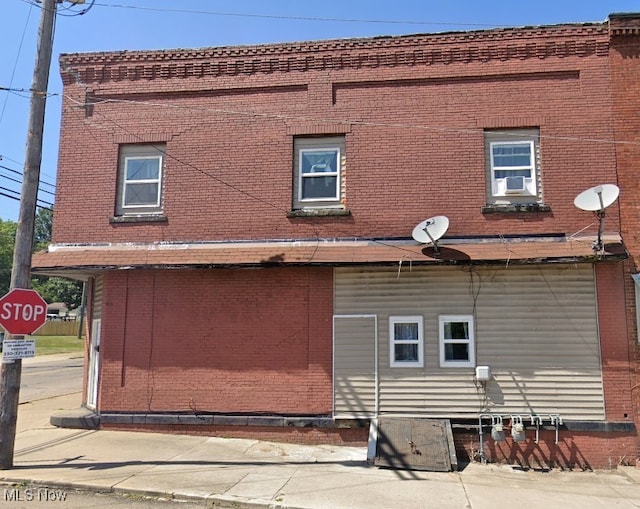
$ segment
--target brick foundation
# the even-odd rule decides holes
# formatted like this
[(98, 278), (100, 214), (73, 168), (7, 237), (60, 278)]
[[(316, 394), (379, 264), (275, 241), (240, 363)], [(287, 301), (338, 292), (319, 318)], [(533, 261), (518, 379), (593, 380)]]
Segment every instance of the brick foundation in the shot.
[[(525, 442), (514, 442), (509, 435), (503, 443), (492, 440), (490, 433), (485, 433), (483, 437), (485, 459), (492, 463), (502, 463), (530, 468), (554, 468), (587, 470), (592, 469), (607, 469), (622, 465), (635, 465), (636, 457), (635, 442), (637, 438), (637, 432), (574, 432), (561, 430), (557, 445), (555, 441), (555, 431), (545, 430), (540, 431), (538, 444), (535, 443), (535, 431), (527, 430)], [(463, 461), (481, 461), (479, 436), (477, 432), (453, 430), (457, 457)]]
[(131, 431), (162, 433), (174, 433), (188, 435), (260, 440), (278, 442), (312, 445), (322, 444), (352, 446), (366, 446), (368, 438), (368, 428), (360, 428), (350, 429), (334, 428), (328, 429), (324, 428), (272, 427), (224, 426), (157, 425), (119, 424), (102, 424), (100, 428), (106, 430)]

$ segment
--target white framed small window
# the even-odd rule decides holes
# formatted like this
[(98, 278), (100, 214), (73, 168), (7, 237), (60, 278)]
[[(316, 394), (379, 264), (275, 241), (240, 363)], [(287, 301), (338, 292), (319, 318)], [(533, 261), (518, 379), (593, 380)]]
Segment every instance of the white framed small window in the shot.
[(304, 202), (315, 201), (338, 201), (340, 198), (339, 179), (340, 173), (340, 147), (328, 147), (319, 149), (301, 149), (299, 152), (299, 166), (300, 170), (299, 191), (300, 201)]
[(474, 321), (473, 316), (469, 315), (440, 315), (439, 320), (440, 367), (475, 367), (475, 344)]
[(294, 166), (294, 192), (293, 209), (318, 208), (343, 208), (345, 144), (343, 136), (326, 137), (296, 138), (294, 142), (295, 159)]
[(535, 166), (535, 151), (533, 141), (503, 141), (503, 142), (490, 142), (490, 149), (492, 184), (492, 192), (494, 196), (503, 196), (511, 194), (530, 195), (536, 195)]
[(130, 145), (121, 147), (120, 160), (120, 172), (117, 211), (118, 215), (137, 214), (154, 214), (162, 211), (162, 179), (164, 159), (164, 147), (153, 145)]
[(541, 202), (540, 169), (539, 129), (489, 130), (485, 131), (485, 144), (487, 171), (487, 202), (495, 204), (507, 204)]
[(424, 363), (423, 356), (423, 318), (420, 316), (397, 316), (389, 318), (390, 354), (390, 367), (423, 367)]

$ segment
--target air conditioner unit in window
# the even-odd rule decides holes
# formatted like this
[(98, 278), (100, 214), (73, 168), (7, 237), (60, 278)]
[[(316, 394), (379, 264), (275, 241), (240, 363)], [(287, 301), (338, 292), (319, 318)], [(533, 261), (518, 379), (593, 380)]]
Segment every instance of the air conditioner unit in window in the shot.
[(517, 193), (525, 191), (526, 189), (525, 177), (519, 176), (512, 177), (505, 177), (505, 193)]

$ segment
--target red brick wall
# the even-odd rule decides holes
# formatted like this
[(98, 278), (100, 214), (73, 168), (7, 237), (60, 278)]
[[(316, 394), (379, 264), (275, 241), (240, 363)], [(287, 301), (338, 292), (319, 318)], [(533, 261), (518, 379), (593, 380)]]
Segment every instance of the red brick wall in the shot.
[(633, 409), (631, 399), (631, 373), (629, 367), (630, 358), (629, 347), (629, 339), (627, 335), (624, 283), (625, 272), (622, 264), (596, 264), (596, 280), (602, 373), (605, 398), (605, 408), (607, 421), (633, 421)]
[(332, 409), (332, 269), (287, 268), (261, 270), (135, 271), (109, 273), (105, 277), (99, 401), (99, 410), (106, 412), (128, 411), (239, 412), (309, 414), (330, 414)]
[[(504, 442), (496, 442), (492, 440), (489, 433), (485, 433), (483, 440), (486, 461), (533, 468), (604, 469), (614, 468), (620, 465), (635, 465), (637, 455), (635, 445), (636, 433), (606, 432), (608, 433), (560, 431), (557, 445), (555, 441), (555, 430), (540, 430), (538, 444), (535, 443), (535, 430), (527, 430), (525, 442), (514, 442), (509, 435)], [(458, 458), (480, 461), (480, 443), (478, 433), (456, 431), (454, 437)]]
[[(620, 198), (621, 233), (631, 257), (626, 266), (625, 282), (629, 356), (630, 358), (631, 390), (634, 408), (636, 427), (640, 430), (640, 347), (636, 325), (635, 286), (630, 274), (640, 272), (640, 231), (637, 227), (640, 223), (640, 181), (638, 174), (640, 159), (640, 88), (637, 81), (640, 76), (640, 16), (630, 17), (623, 15), (611, 19), (611, 36), (610, 65), (612, 93), (612, 106), (616, 143), (616, 156), (618, 172), (618, 183), (621, 189)], [(640, 439), (638, 445), (638, 454), (640, 457)]]
[(232, 438), (273, 441), (277, 442), (301, 444), (326, 444), (352, 446), (366, 446), (368, 438), (368, 428), (333, 428), (246, 426), (200, 426), (178, 425), (147, 425), (103, 424), (100, 429), (165, 433), (177, 433), (198, 436), (217, 436), (227, 438)]
[[(80, 83), (66, 75), (54, 242), (133, 242), (338, 237), (410, 237), (413, 226), (426, 217), (442, 213), (450, 217), (449, 236), (578, 232), (593, 222), (591, 215), (573, 207), (573, 198), (588, 186), (615, 181), (615, 146), (591, 141), (612, 139), (609, 75), (606, 28), (598, 27), (523, 30), (489, 35), (417, 37), (350, 45), (337, 43), (322, 51), (303, 43), (299, 57), (286, 46), (274, 49), (267, 59), (315, 58), (316, 63), (305, 70), (281, 67), (275, 72), (236, 71), (231, 57), (194, 58), (189, 66), (176, 60), (176, 69), (154, 79), (140, 79), (132, 53), (101, 71), (102, 59), (80, 69)], [(551, 213), (519, 214), (481, 214), (481, 207), (486, 204), (483, 128), (540, 127), (544, 202), (551, 206)], [(353, 214), (347, 218), (286, 218), (292, 202), (292, 132), (347, 132), (346, 205)], [(164, 186), (164, 208), (168, 221), (160, 224), (110, 224), (116, 193), (116, 172), (119, 143), (165, 141), (168, 153)], [(227, 70), (216, 76), (196, 74), (193, 65), (224, 65)], [(607, 231), (618, 231), (617, 206), (607, 216)], [(81, 108), (88, 90), (95, 98), (92, 108)], [(403, 63), (396, 54), (398, 44), (412, 59)], [(433, 60), (416, 63), (417, 54), (433, 53)], [(321, 59), (333, 65), (328, 69), (317, 63)], [(366, 54), (366, 66), (354, 64)], [(150, 67), (156, 56), (153, 52), (145, 64)], [(585, 233), (596, 234), (594, 224)], [(121, 74), (129, 67), (131, 77)]]

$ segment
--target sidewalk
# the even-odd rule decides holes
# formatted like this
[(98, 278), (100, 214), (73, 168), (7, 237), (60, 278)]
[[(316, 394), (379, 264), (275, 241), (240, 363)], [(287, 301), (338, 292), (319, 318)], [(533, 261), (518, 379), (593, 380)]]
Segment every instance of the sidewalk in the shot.
[(505, 507), (584, 509), (591, 508), (640, 508), (640, 468), (624, 467), (614, 471), (582, 472), (521, 472), (506, 466), (470, 464), (462, 472), (446, 473), (413, 472), (377, 468), (366, 464), (366, 448), (327, 446), (303, 446), (247, 440), (111, 431), (93, 431), (55, 428), (48, 423), (49, 415), (61, 410), (78, 408), (80, 402), (80, 393), (20, 405), (13, 469), (0, 472), (0, 481), (7, 483), (33, 483), (51, 487), (120, 492), (181, 499), (202, 499), (221, 507), (358, 508), (386, 508), (491, 509)]

